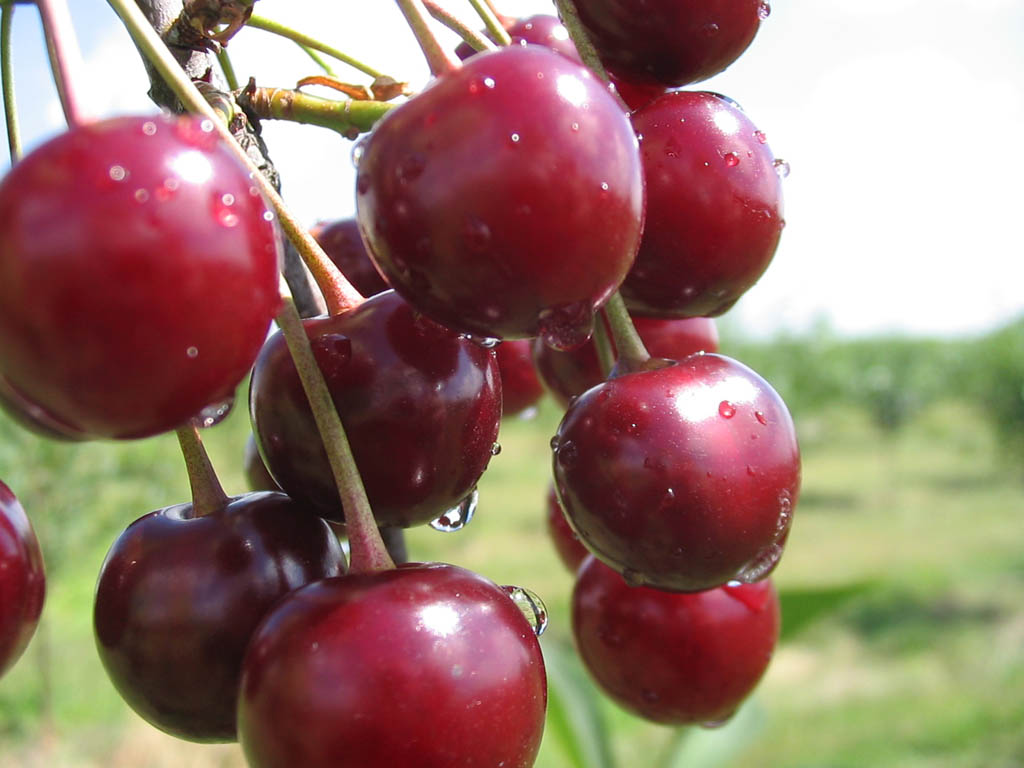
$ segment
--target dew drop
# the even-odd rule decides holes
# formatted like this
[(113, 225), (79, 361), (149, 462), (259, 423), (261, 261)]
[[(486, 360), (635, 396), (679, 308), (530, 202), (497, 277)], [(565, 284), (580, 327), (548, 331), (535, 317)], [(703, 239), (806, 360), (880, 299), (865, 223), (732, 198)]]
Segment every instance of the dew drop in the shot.
[(271, 211), (268, 210), (263, 213), (262, 217), (266, 222), (271, 222), (275, 220), (275, 214)]
[(609, 189), (609, 184), (606, 182), (601, 182), (600, 187), (603, 192), (607, 192)]
[(735, 406), (731, 402), (724, 400), (719, 403), (718, 410), (720, 416), (727, 419), (732, 418), (736, 412)]
[(705, 37), (713, 37), (717, 35), (720, 29), (718, 23), (709, 23), (702, 26), (702, 31)]
[(725, 153), (723, 157), (725, 162), (728, 167), (734, 167), (738, 165), (740, 161), (739, 156), (733, 152), (729, 152)]
[(480, 336), (476, 336), (468, 334), (463, 334), (461, 337), (479, 346), (484, 349), (489, 350), (496, 348), (501, 342), (499, 338)]
[(438, 518), (429, 523), (430, 527), (437, 531), (448, 533), (460, 530), (472, 520), (478, 504), (478, 492), (475, 487), (471, 493), (454, 507), (446, 512)]
[(538, 317), (538, 334), (549, 347), (559, 351), (568, 351), (576, 348), (587, 342), (593, 333), (593, 310), (589, 302), (585, 300), (543, 310)]
[(511, 142), (514, 144), (518, 143), (520, 140), (520, 135), (517, 133), (511, 133), (510, 138)]
[(777, 174), (781, 178), (786, 178), (789, 176), (791, 169), (789, 163), (782, 159), (775, 159), (773, 162), (773, 166)]
[(578, 122), (572, 122), (570, 127), (573, 132), (577, 132), (580, 130), (580, 126)]
[(758, 17), (762, 20), (766, 20), (770, 16), (771, 12), (771, 5), (767, 2), (761, 2), (758, 9)]
[(754, 132), (754, 138), (761, 144), (766, 144), (767, 140), (766, 134), (762, 131), (758, 130)]
[(557, 451), (559, 447), (560, 443), (560, 437), (556, 434), (550, 439), (549, 444), (552, 451)]
[(752, 466), (748, 465), (746, 467), (746, 472), (748, 476), (753, 477), (757, 474), (756, 473)]
[(721, 719), (705, 721), (698, 724), (700, 728), (709, 729), (717, 729), (722, 727), (728, 723), (732, 718), (731, 714)]
[(494, 442), (490, 448), (490, 452), (492, 456), (496, 456), (501, 453), (502, 447), (499, 442)]
[(758, 422), (763, 425), (767, 425), (768, 422), (766, 417), (763, 412), (759, 411), (755, 411), (755, 417)]
[(778, 563), (782, 556), (783, 546), (778, 543), (772, 543), (762, 548), (751, 560), (747, 562), (735, 576), (735, 580), (745, 583), (753, 583), (761, 580), (768, 576)]
[(493, 78), (489, 77), (485, 77), (483, 80), (483, 85), (487, 88), (492, 90), (495, 86), (495, 82)]
[(119, 182), (123, 180), (127, 177), (127, 172), (121, 165), (114, 165), (109, 168), (109, 177), (113, 180)]
[(577, 461), (579, 450), (575, 443), (570, 440), (566, 440), (558, 445), (555, 449), (555, 458), (562, 467), (570, 467)]
[(206, 133), (211, 133), (214, 129), (214, 125), (212, 121), (208, 119), (204, 119), (200, 124), (200, 130)]
[(198, 348), (194, 346), (189, 346), (186, 350), (186, 356), (193, 359), (198, 356), (199, 352)]
[(139, 203), (144, 203), (148, 201), (150, 196), (148, 190), (141, 188), (135, 191), (134, 195), (134, 199)]
[(358, 169), (365, 152), (370, 137), (368, 134), (362, 136), (353, 143), (350, 153), (350, 159), (354, 168)]
[(204, 428), (208, 428), (216, 425), (220, 423), (227, 417), (231, 410), (234, 402), (233, 398), (229, 398), (223, 401), (209, 405), (203, 408), (196, 417), (194, 417), (193, 422), (197, 427)]
[(230, 206), (233, 205), (235, 201), (235, 196), (229, 193), (225, 193), (221, 198), (221, 202), (226, 206)]
[(519, 609), (531, 627), (535, 635), (539, 637), (546, 629), (548, 625), (548, 612), (545, 605), (539, 596), (531, 590), (519, 586), (507, 585), (502, 588)]
[(154, 136), (157, 132), (157, 126), (153, 121), (148, 121), (142, 124), (142, 131), (145, 135), (150, 136)]
[(232, 208), (235, 198), (231, 195), (224, 195), (213, 200), (211, 206), (211, 211), (215, 220), (222, 226), (229, 228), (233, 228), (239, 224), (240, 219), (238, 215)]

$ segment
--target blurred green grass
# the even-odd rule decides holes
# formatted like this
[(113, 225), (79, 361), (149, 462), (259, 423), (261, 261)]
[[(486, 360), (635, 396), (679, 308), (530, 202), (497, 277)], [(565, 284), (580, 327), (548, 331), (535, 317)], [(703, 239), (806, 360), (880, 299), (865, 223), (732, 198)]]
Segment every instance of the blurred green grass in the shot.
[[(754, 700), (729, 727), (682, 737), (681, 766), (711, 766), (978, 768), (1024, 766), (1024, 491), (1019, 472), (1008, 466), (987, 421), (963, 399), (939, 399), (918, 410), (899, 430), (882, 429), (867, 408), (833, 403), (797, 415), (804, 457), (804, 489), (776, 584), (791, 598), (799, 630), (782, 644)], [(100, 669), (91, 634), (91, 592), (106, 549), (123, 527), (150, 510), (187, 499), (188, 485), (173, 435), (127, 444), (64, 445), (37, 440), (0, 416), (0, 475), (18, 495), (40, 534), (50, 575), (49, 596), (40, 633), (19, 664), (0, 683), (0, 767), (61, 766), (241, 766), (238, 748), (185, 745), (145, 725), (121, 703)], [(547, 541), (543, 520), (550, 457), (549, 442), (559, 415), (548, 402), (533, 421), (510, 420), (501, 427), (501, 449), (481, 483), (478, 515), (464, 531), (446, 534), (420, 528), (407, 537), (413, 559), (451, 561), (479, 571), (499, 583), (526, 586), (543, 596), (552, 618), (543, 646), (568, 644), (570, 578)], [(603, 702), (602, 709), (619, 766), (648, 768), (674, 738), (673, 731), (644, 723)], [(203, 435), (228, 493), (243, 492), (242, 449), (248, 426), (241, 402), (235, 414)], [(807, 591), (868, 584), (837, 605), (818, 605), (802, 620), (795, 612), (808, 610)], [(570, 766), (557, 741), (547, 738), (537, 765), (542, 768)]]

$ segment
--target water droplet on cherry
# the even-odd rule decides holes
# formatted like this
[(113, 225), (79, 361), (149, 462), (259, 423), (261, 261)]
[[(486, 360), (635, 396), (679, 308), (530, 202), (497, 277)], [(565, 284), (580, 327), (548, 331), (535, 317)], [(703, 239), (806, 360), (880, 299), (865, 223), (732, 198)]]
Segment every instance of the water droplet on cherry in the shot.
[(546, 606), (538, 595), (531, 590), (522, 587), (511, 585), (507, 585), (502, 588), (519, 609), (533, 630), (534, 634), (539, 637), (546, 629), (548, 625), (548, 612)]
[(142, 124), (142, 131), (144, 135), (151, 136), (155, 135), (158, 129), (156, 123), (149, 121)]
[(765, 20), (769, 17), (771, 12), (771, 8), (770, 3), (766, 2), (762, 2), (759, 6), (758, 11), (758, 16), (760, 20)]
[(738, 165), (740, 161), (739, 156), (733, 152), (729, 152), (724, 154), (723, 158), (727, 167), (734, 167)]
[(720, 29), (718, 23), (708, 23), (703, 26), (702, 29), (703, 34), (707, 37), (713, 37), (717, 35)]
[(773, 167), (780, 178), (786, 178), (789, 176), (791, 169), (789, 163), (783, 159), (775, 159), (773, 162)]
[(360, 165), (362, 158), (365, 154), (366, 146), (370, 138), (370, 135), (364, 135), (355, 141), (351, 147), (350, 156), (351, 162), (354, 168), (358, 169)]
[(491, 447), (490, 452), (492, 456), (496, 456), (501, 453), (502, 447), (499, 442), (494, 442)]
[(755, 411), (755, 417), (758, 422), (763, 425), (767, 425), (768, 422), (766, 417), (763, 412), (759, 411)]
[(575, 462), (578, 457), (578, 448), (573, 441), (568, 440), (559, 444), (554, 449), (556, 459), (562, 467), (569, 467)]
[(763, 131), (757, 130), (754, 134), (755, 139), (761, 144), (764, 144), (768, 141), (766, 135)]
[(437, 531), (448, 533), (460, 530), (466, 526), (472, 519), (476, 511), (479, 496), (478, 491), (475, 487), (469, 495), (458, 504), (433, 521), (429, 523), (430, 527)]
[(510, 135), (510, 139), (513, 144), (517, 144), (520, 140), (520, 135), (517, 133), (513, 133)]
[(735, 576), (736, 580), (745, 583), (754, 583), (767, 577), (776, 566), (783, 555), (783, 546), (778, 543), (772, 543), (762, 548), (751, 560), (747, 562)]
[(732, 719), (732, 714), (726, 717), (721, 719), (702, 722), (698, 724), (700, 728), (709, 729), (717, 729), (727, 724)]
[(229, 414), (232, 408), (234, 401), (233, 397), (226, 400), (209, 405), (203, 408), (196, 417), (194, 417), (193, 422), (197, 427), (204, 428), (208, 428), (216, 425), (222, 422)]
[(593, 310), (587, 300), (543, 310), (538, 319), (538, 334), (547, 345), (555, 350), (564, 351), (575, 349), (589, 340), (593, 331)]
[(113, 180), (119, 182), (125, 179), (128, 175), (126, 170), (121, 165), (114, 165), (109, 168), (109, 177)]
[(733, 417), (737, 411), (735, 407), (730, 401), (724, 400), (719, 403), (718, 411), (721, 416), (728, 419)]

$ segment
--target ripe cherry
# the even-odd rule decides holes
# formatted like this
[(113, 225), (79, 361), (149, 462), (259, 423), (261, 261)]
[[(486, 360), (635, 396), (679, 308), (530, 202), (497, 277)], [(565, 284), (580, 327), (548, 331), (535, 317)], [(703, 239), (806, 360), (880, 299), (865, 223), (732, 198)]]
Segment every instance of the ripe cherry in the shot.
[(0, 480), (0, 678), (4, 675), (21, 656), (36, 630), (45, 600), (45, 569), (39, 544), (29, 520), (16, 497), (4, 483)]
[(764, 379), (735, 360), (715, 354), (696, 354), (665, 367), (617, 377), (588, 390), (569, 407), (553, 441), (555, 483), (568, 520), (588, 549), (634, 584), (644, 584), (671, 591), (700, 591), (734, 580), (753, 581), (764, 577), (779, 561), (799, 489), (800, 459), (794, 426), (783, 401)]
[(325, 252), (338, 267), (358, 292), (367, 297), (375, 295), (389, 289), (387, 282), (381, 277), (370, 258), (360, 234), (357, 219), (348, 218), (320, 224), (313, 228), (312, 233)]
[(623, 707), (647, 719), (660, 723), (717, 725), (729, 718), (759, 682), (772, 656), (780, 629), (780, 610), (777, 596), (770, 579), (754, 584), (730, 584), (703, 592), (680, 594), (643, 587), (630, 587), (620, 575), (591, 556), (579, 569), (572, 599), (573, 634), (582, 661), (602, 689)]
[(344, 559), (338, 541), (325, 522), (283, 494), (264, 492), (234, 497), (220, 510), (196, 517), (192, 503), (164, 508), (138, 519), (121, 534), (108, 553), (97, 584), (94, 619), (97, 650), (109, 677), (129, 705), (149, 723), (179, 738), (205, 742), (236, 740), (236, 705), (243, 653), (255, 628), (273, 604), (285, 594), (312, 581), (344, 573)]
[(546, 682), (542, 655), (533, 628), (506, 591), (481, 576), (454, 566), (438, 564), (409, 564), (393, 570), (328, 579), (296, 591), (283, 600), (260, 626), (246, 654), (239, 707), (239, 738), (251, 768), (396, 768), (468, 768), (472, 766), (527, 768), (534, 763), (542, 735), (546, 704)]
[(373, 259), (394, 288), (425, 314), (458, 330), (485, 337), (520, 338), (544, 335), (554, 346), (571, 347), (583, 343), (591, 331), (593, 311), (608, 299), (632, 264), (642, 227), (643, 184), (636, 138), (622, 109), (597, 79), (581, 66), (549, 50), (527, 44), (474, 55), (458, 70), (440, 77), (420, 95), (388, 113), (373, 131), (360, 161), (357, 179), (357, 213)]
[(569, 524), (566, 520), (553, 485), (549, 489), (547, 496), (547, 530), (560, 560), (570, 572), (575, 572), (589, 553)]
[(252, 364), (279, 305), (279, 235), (266, 202), (244, 168), (218, 138), (210, 125), (196, 118), (118, 118), (75, 127), (22, 158), (0, 184), (0, 356), (0, 373), (10, 385), (74, 432), (97, 437), (133, 439), (177, 427), (208, 405), (229, 399)]
[(735, 104), (715, 94), (698, 92), (670, 92), (632, 115), (634, 127), (643, 138), (641, 145), (647, 188), (647, 214), (642, 243), (634, 266), (621, 289), (630, 311), (665, 317), (716, 316), (726, 311), (755, 283), (768, 266), (776, 250), (784, 226), (781, 181), (765, 137)]
[(530, 340), (506, 340), (496, 347), (496, 356), (502, 382), (502, 396), (503, 418), (520, 414), (535, 405), (545, 393), (533, 363)]

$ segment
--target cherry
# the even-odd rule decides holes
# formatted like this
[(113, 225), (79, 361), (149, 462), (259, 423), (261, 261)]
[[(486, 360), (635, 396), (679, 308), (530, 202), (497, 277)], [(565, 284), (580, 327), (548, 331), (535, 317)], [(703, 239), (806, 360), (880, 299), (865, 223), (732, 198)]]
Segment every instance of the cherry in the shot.
[(0, 352), (0, 374), (14, 388), (75, 433), (108, 438), (135, 438), (162, 432), (182, 424), (206, 406), (229, 399), (252, 364), (279, 305), (279, 235), (266, 202), (236, 158), (221, 144), (211, 126), (196, 118), (118, 118), (75, 127), (25, 156), (0, 183)]
[(543, 395), (544, 391), (532, 360), (531, 341), (526, 339), (505, 341), (496, 347), (496, 356), (502, 383), (503, 417), (518, 415), (535, 405)]
[(40, 618), (45, 598), (45, 569), (39, 544), (29, 520), (19, 502), (7, 485), (0, 481), (0, 678), (4, 675), (20, 657), (34, 634)]
[(520, 338), (544, 335), (554, 346), (573, 347), (585, 341), (591, 331), (593, 311), (610, 297), (632, 264), (642, 227), (643, 184), (636, 138), (622, 109), (597, 79), (566, 57), (529, 44), (478, 54), (382, 119), (366, 144), (357, 175), (357, 215), (372, 257), (392, 286), (422, 312), (453, 328), (484, 337)]
[(647, 185), (647, 214), (642, 243), (634, 266), (621, 289), (630, 311), (653, 315), (678, 317), (722, 315), (762, 275), (773, 257), (784, 226), (781, 181), (765, 137), (733, 102), (710, 92), (674, 92), (662, 96), (632, 116), (634, 127), (643, 137), (641, 148)]
[(680, 86), (706, 79), (724, 70), (743, 53), (753, 40), (770, 6), (761, 0), (577, 0), (575, 5), (585, 29), (605, 66), (623, 80), (639, 83), (656, 83), (668, 86)]
[(258, 446), (254, 435), (250, 434), (247, 438), (243, 454), (243, 468), (248, 486), (253, 491), (281, 491), (280, 487), (270, 474), (259, 452)]
[(257, 630), (245, 658), (239, 708), (239, 739), (251, 768), (358, 768), (502, 766), (516, 768), (532, 767), (541, 741), (546, 705), (546, 680), (540, 647), (530, 624), (503, 588), (465, 569), (443, 564), (408, 564), (393, 570), (323, 580), (292, 593), (279, 604)]
[(560, 501), (570, 523), (589, 550), (632, 582), (674, 591), (700, 591), (732, 580), (753, 581), (764, 577), (779, 561), (799, 489), (800, 459), (793, 423), (783, 401), (767, 382), (741, 363), (718, 354), (696, 354), (664, 367), (611, 379), (585, 392), (568, 409), (554, 439), (554, 475)]
[(88, 440), (89, 436), (64, 423), (11, 385), (4, 377), (0, 375), (0, 408), (19, 426), (40, 436), (55, 440), (74, 442)]
[(546, 519), (548, 533), (554, 545), (559, 558), (569, 571), (575, 572), (589, 553), (569, 524), (566, 520), (553, 485), (549, 489), (547, 496), (547, 514)]
[(197, 517), (192, 503), (171, 506), (143, 516), (127, 528), (113, 544), (102, 567), (96, 591), (94, 622), (98, 654), (111, 680), (129, 705), (149, 723), (177, 737), (204, 742), (236, 740), (236, 702), (243, 654), (255, 627), (274, 603), (285, 594), (314, 580), (343, 573), (344, 559), (338, 541), (325, 522), (283, 494), (263, 492), (233, 497), (219, 510)]
[(572, 629), (581, 660), (602, 689), (619, 704), (644, 718), (660, 723), (717, 725), (729, 718), (760, 680), (770, 660), (779, 635), (780, 611), (777, 595), (770, 579), (756, 584), (730, 584), (703, 592), (679, 594), (643, 587), (630, 587), (620, 575), (590, 556), (579, 569), (572, 599)]
[[(558, 18), (551, 15), (537, 14), (529, 17), (509, 19), (505, 27), (513, 45), (537, 44), (555, 51), (578, 63), (583, 64), (567, 30)], [(454, 52), (464, 61), (478, 52), (467, 43), (461, 42)]]
[(365, 296), (372, 296), (389, 289), (387, 282), (381, 277), (372, 262), (364, 244), (355, 218), (347, 218), (317, 225), (312, 231), (313, 236), (358, 292)]
[[(533, 343), (533, 355), (536, 368), (547, 388), (563, 407), (567, 407), (571, 400), (605, 380), (593, 342), (569, 351), (557, 351), (538, 340)], [(634, 317), (633, 323), (648, 351), (656, 358), (679, 359), (700, 351), (713, 352), (718, 351), (718, 333), (714, 321), (706, 318), (664, 319), (645, 317)]]
[[(379, 525), (409, 527), (434, 520), (469, 496), (490, 460), (501, 417), (501, 383), (494, 352), (422, 316), (390, 290), (341, 315), (303, 321), (346, 431), (370, 501)], [(335, 482), (307, 400), (282, 336), (278, 333), (267, 342), (256, 363), (251, 380), (250, 414), (261, 453), (272, 476), (289, 495), (314, 507), (322, 516), (335, 521), (344, 520)]]

